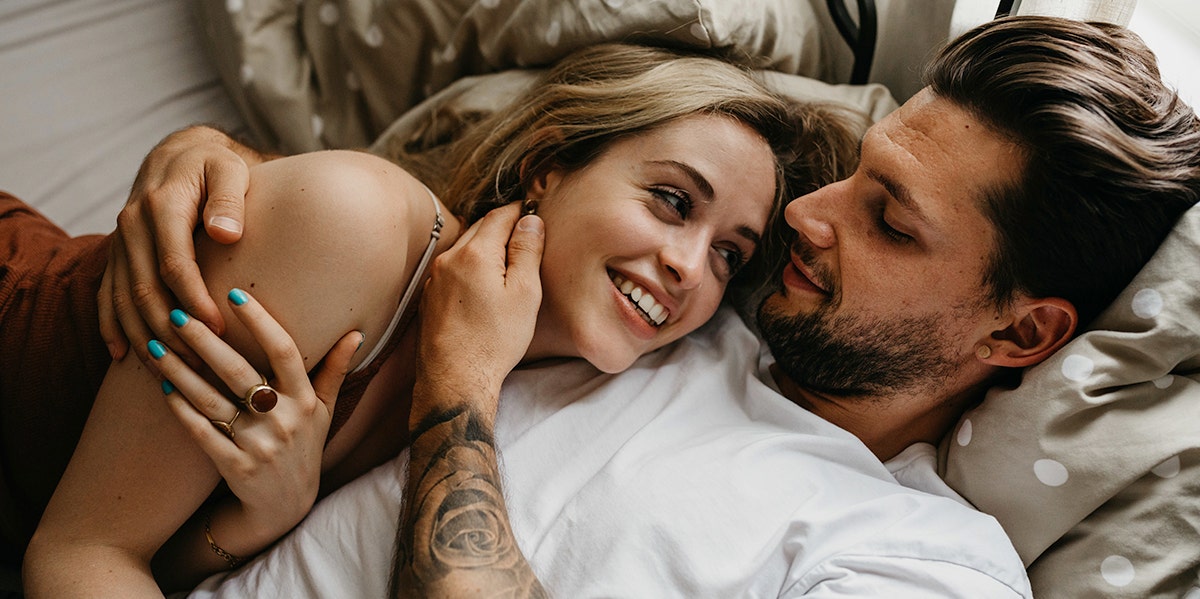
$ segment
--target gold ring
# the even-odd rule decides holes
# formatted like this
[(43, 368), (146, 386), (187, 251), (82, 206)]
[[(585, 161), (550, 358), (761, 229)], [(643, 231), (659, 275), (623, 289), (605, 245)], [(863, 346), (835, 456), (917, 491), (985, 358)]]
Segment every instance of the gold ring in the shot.
[(235, 436), (233, 426), (240, 415), (242, 411), (238, 410), (232, 418), (227, 422), (214, 419), (210, 421), (214, 427), (222, 432), (231, 440), (233, 440)]
[(268, 412), (274, 408), (278, 401), (278, 395), (275, 389), (268, 385), (264, 376), (262, 383), (250, 387), (244, 395), (242, 401), (243, 405), (250, 411), (256, 414), (262, 414)]

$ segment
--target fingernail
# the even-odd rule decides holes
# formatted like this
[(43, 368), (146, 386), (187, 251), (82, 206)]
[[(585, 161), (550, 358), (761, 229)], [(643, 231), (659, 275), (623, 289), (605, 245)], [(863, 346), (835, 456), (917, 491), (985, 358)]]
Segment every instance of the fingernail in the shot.
[(116, 345), (112, 343), (107, 343), (106, 345), (110, 355), (113, 360), (119, 360), (124, 356), (120, 356)]
[(365, 334), (360, 331), (359, 333), (360, 335), (360, 340), (358, 346), (357, 346), (355, 351), (357, 352), (363, 345), (365, 341)]
[(242, 231), (241, 223), (231, 218), (222, 216), (210, 218), (209, 223), (210, 226), (234, 233), (241, 233)]
[(189, 318), (186, 313), (179, 309), (173, 309), (170, 313), (170, 322), (177, 327), (182, 327), (188, 322)]
[(157, 340), (150, 340), (147, 345), (149, 351), (152, 357), (156, 359), (161, 359), (166, 353), (166, 349), (164, 345)]
[(517, 229), (529, 232), (540, 233), (543, 231), (544, 223), (539, 217), (531, 215), (526, 215), (519, 220), (517, 224)]
[(237, 306), (244, 305), (248, 301), (248, 297), (245, 292), (237, 288), (233, 288), (228, 295), (229, 299)]
[(169, 381), (163, 380), (161, 384), (161, 387), (164, 395), (168, 395), (176, 390), (173, 384)]

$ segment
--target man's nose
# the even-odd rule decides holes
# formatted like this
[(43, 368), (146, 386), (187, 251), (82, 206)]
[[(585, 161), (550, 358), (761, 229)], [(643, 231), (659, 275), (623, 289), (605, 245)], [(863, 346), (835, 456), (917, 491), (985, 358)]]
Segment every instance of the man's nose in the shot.
[(830, 249), (836, 244), (836, 233), (832, 223), (831, 216), (823, 205), (826, 198), (822, 195), (828, 188), (795, 199), (785, 207), (785, 219), (788, 225), (814, 246), (823, 249)]

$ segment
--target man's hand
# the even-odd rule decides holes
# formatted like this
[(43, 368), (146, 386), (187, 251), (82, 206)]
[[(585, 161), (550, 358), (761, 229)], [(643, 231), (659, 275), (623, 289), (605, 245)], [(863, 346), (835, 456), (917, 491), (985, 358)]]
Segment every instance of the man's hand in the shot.
[(178, 341), (167, 320), (170, 309), (181, 307), (219, 333), (225, 328), (222, 317), (205, 286), (196, 263), (192, 236), (202, 206), (207, 234), (222, 244), (240, 240), (243, 220), (244, 198), (249, 182), (249, 167), (268, 158), (232, 140), (227, 134), (208, 127), (192, 127), (171, 134), (148, 154), (138, 173), (129, 198), (118, 218), (118, 226), (109, 249), (109, 259), (99, 292), (100, 331), (114, 360), (125, 356), (131, 342), (143, 361), (147, 361), (146, 342), (153, 337), (170, 343)]
[[(509, 372), (522, 360), (532, 338), (541, 299), (539, 270), (544, 240), (543, 224), (537, 216), (521, 216), (516, 203), (491, 212), (464, 233), (454, 246), (435, 259), (421, 305), (421, 340), (418, 358), (418, 385), (437, 385), (440, 389), (425, 396), (445, 399), (455, 396), (483, 399), (498, 397), (500, 385)], [(418, 419), (435, 406), (417, 406), (414, 401), (413, 419)], [(494, 415), (495, 403), (484, 409)]]
[(397, 545), (390, 597), (471, 597), (542, 598), (548, 596), (516, 543), (504, 501), (493, 436), (494, 423), (501, 382), (522, 359), (532, 338), (541, 296), (539, 270), (544, 238), (542, 221), (536, 216), (521, 217), (516, 204), (494, 210), (468, 230), (459, 241), (436, 261), (421, 304), (422, 322), (417, 378), (410, 417), (411, 442), (405, 495), (397, 531)]

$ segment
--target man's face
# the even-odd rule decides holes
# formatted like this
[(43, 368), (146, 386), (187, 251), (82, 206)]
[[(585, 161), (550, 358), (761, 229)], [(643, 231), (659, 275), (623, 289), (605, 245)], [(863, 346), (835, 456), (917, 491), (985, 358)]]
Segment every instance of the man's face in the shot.
[(938, 393), (972, 356), (976, 345), (987, 340), (998, 314), (988, 301), (983, 275), (996, 242), (995, 229), (982, 212), (984, 192), (1014, 180), (1024, 161), (1017, 148), (963, 110), (925, 90), (869, 130), (863, 140), (860, 167), (851, 177), (793, 201), (785, 208), (786, 220), (795, 232), (791, 262), (782, 270), (781, 288), (766, 299), (759, 309), (759, 325), (780, 367), (799, 387), (833, 396), (880, 396), (902, 393)]

